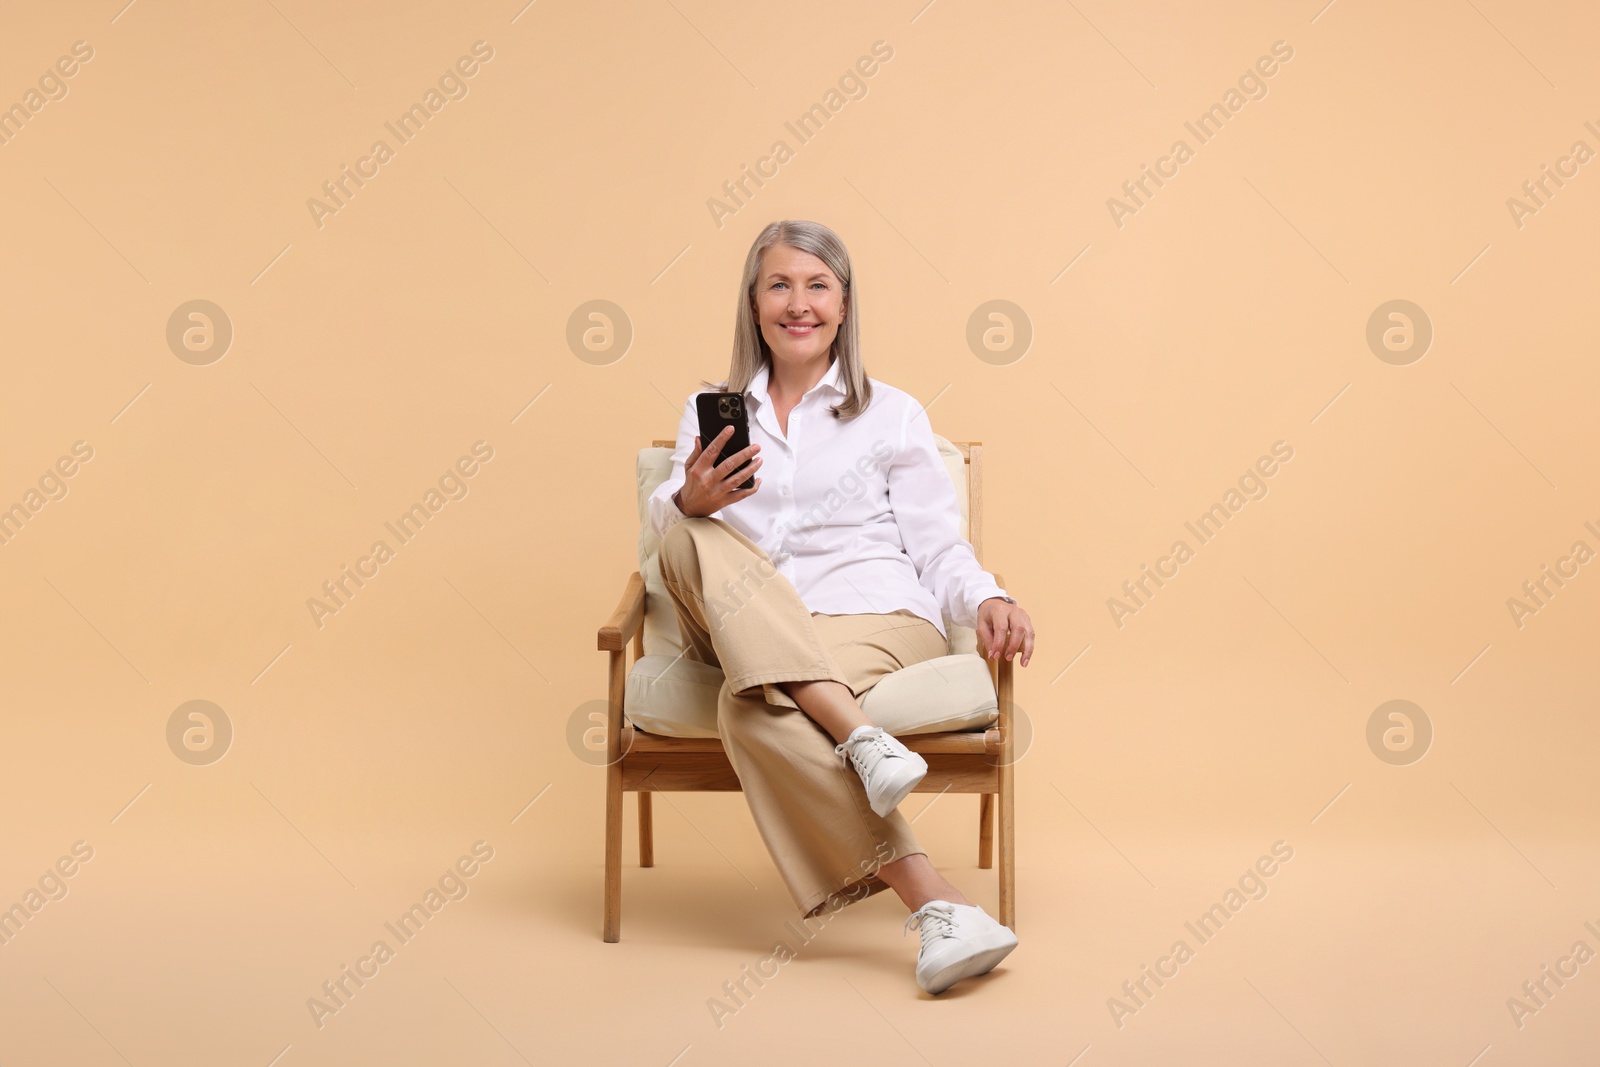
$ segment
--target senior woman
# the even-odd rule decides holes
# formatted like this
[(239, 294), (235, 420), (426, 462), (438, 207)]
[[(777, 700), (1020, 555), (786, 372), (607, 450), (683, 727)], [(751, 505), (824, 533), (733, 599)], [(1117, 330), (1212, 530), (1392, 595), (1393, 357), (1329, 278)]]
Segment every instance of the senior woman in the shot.
[(927, 772), (926, 762), (868, 719), (857, 700), (886, 674), (949, 652), (944, 617), (976, 628), (980, 651), (1029, 664), (1035, 641), (1030, 616), (979, 566), (970, 544), (959, 536), (959, 505), (925, 413), (913, 396), (866, 375), (859, 346), (859, 295), (847, 251), (833, 230), (813, 222), (788, 220), (769, 224), (752, 243), (740, 282), (730, 377), (707, 388), (744, 395), (749, 416), (750, 446), (714, 463), (732, 428), (710, 443), (700, 441), (695, 394), (684, 403), (671, 475), (649, 499), (650, 519), (662, 537), (660, 572), (675, 606), (688, 657), (723, 669), (726, 679), (718, 698), (718, 730), (759, 831), (802, 915), (808, 918), (892, 887), (912, 912), (905, 925), (921, 929), (916, 979), (931, 994), (991, 969), (1018, 944), (1015, 934), (972, 903), (933, 867), (897, 806)]

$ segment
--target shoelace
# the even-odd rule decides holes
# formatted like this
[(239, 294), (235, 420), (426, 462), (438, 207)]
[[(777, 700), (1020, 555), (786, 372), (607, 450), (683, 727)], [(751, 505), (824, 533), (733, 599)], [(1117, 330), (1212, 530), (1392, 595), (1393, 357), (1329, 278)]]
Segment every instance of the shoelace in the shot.
[(871, 732), (860, 736), (853, 742), (848, 740), (836, 745), (835, 752), (854, 764), (863, 775), (867, 774), (873, 766), (883, 758), (894, 753), (881, 728), (876, 728)]
[(920, 928), (924, 945), (940, 937), (954, 936), (953, 905), (935, 902), (924, 906), (907, 919), (903, 928), (902, 937), (914, 926)]

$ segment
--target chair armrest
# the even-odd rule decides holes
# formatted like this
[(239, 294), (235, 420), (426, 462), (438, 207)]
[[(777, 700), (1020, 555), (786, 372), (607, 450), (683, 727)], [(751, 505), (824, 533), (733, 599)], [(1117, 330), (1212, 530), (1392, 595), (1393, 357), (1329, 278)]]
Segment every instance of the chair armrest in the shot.
[[(1010, 733), (1014, 726), (1014, 664), (1012, 658), (1001, 658), (997, 660), (986, 660), (991, 672), (991, 681), (995, 687), (998, 710), (998, 715), (995, 725), (1004, 733)], [(1013, 657), (1020, 660), (1020, 652)]]
[(599, 629), (597, 636), (597, 649), (605, 651), (623, 651), (643, 623), (646, 591), (645, 582), (641, 574), (636, 570), (628, 579), (620, 601), (611, 616)]

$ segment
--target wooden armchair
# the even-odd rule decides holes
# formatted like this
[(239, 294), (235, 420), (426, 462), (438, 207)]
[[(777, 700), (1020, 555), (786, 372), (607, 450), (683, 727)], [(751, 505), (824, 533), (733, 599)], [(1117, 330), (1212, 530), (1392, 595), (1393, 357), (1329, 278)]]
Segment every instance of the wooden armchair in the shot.
[[(638, 569), (629, 576), (617, 608), (597, 632), (597, 649), (609, 653), (606, 735), (606, 800), (603, 940), (620, 941), (623, 805), (625, 792), (638, 793), (639, 866), (653, 867), (652, 791), (739, 791), (742, 787), (717, 736), (672, 736), (639, 728), (625, 712), (630, 670), (646, 655), (647, 580)], [(979, 793), (978, 865), (986, 870), (994, 865), (994, 822), (999, 823), (999, 922), (1015, 930), (1013, 783), (1014, 738), (1012, 660), (980, 660), (993, 687), (997, 714), (984, 728), (898, 735), (909, 749), (922, 755), (930, 767), (915, 793)], [(982, 444), (952, 443), (935, 435), (952, 473), (964, 514), (964, 532), (982, 563)], [(662, 454), (640, 450), (640, 519), (647, 523), (644, 501), (660, 480)], [(950, 626), (952, 653), (977, 654), (973, 630)], [(676, 442), (656, 439), (650, 448), (672, 450)], [(626, 649), (634, 648), (631, 665)]]

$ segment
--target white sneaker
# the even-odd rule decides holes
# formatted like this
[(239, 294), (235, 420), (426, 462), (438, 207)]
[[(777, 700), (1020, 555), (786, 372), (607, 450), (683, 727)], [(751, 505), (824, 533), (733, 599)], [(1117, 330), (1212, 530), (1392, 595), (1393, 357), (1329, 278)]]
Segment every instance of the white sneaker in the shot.
[(926, 761), (879, 727), (864, 725), (856, 728), (845, 741), (835, 746), (835, 752), (851, 762), (863, 781), (871, 807), (881, 817), (887, 817), (924, 777), (928, 769)]
[(962, 979), (987, 973), (1019, 944), (1015, 933), (986, 913), (980, 906), (956, 904), (934, 899), (907, 918), (903, 935), (914, 923), (920, 927), (921, 940), (916, 971), (917, 984), (926, 992), (937, 995)]

